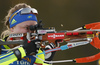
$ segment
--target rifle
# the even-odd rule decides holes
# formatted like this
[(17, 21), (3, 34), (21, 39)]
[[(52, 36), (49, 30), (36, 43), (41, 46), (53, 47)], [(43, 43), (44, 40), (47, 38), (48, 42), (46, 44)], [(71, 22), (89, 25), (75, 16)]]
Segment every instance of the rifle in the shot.
[[(29, 29), (33, 31), (35, 31), (35, 33), (28, 33), (30, 32), (25, 33), (11, 34), (9, 35), (10, 41), (4, 42), (1, 40), (0, 41), (0, 45), (4, 45), (15, 44), (22, 44), (25, 39), (28, 39), (28, 43), (29, 42), (36, 39), (40, 40), (39, 44), (40, 44), (43, 49), (45, 47), (45, 43), (48, 43), (46, 42), (50, 43), (54, 43), (58, 48), (57, 43), (62, 42), (68, 42), (66, 43), (74, 42), (89, 41), (91, 41), (92, 38), (100, 36), (98, 35), (99, 33), (97, 32), (100, 32), (100, 29), (90, 30), (85, 30), (71, 31), (63, 30), (65, 31), (58, 31), (60, 32), (55, 31), (55, 28), (54, 27), (44, 28), (43, 27), (42, 21), (39, 22), (39, 23), (33, 26), (30, 26)], [(17, 40), (14, 38), (18, 37), (16, 38), (18, 38), (19, 36), (20, 40)]]
[[(45, 43), (54, 43), (56, 46), (56, 48), (47, 50), (42, 53), (37, 54), (36, 56), (38, 59), (37, 55), (43, 54), (55, 51), (64, 50), (78, 46), (87, 44), (92, 41), (93, 38), (95, 37), (99, 37), (99, 35), (100, 29), (88, 30), (76, 30), (68, 31), (66, 30), (57, 32), (54, 27), (44, 28), (43, 27), (41, 22), (43, 21), (40, 21), (39, 23), (33, 26), (30, 26), (29, 29), (36, 32), (34, 33), (28, 33), (30, 32), (25, 33), (11, 34), (9, 36), (10, 40), (6, 42), (2, 42), (4, 41), (0, 40), (0, 45), (4, 45), (15, 44), (23, 44), (24, 40), (27, 39), (28, 39), (28, 43), (29, 42), (33, 40), (37, 40), (36, 39), (40, 41), (36, 44), (39, 45), (41, 45), (42, 48), (45, 48)], [(59, 47), (60, 46), (56, 44), (61, 42), (61, 43), (63, 42), (67, 42), (67, 44)], [(68, 60), (64, 61), (64, 60), (62, 61), (58, 61), (61, 62), (71, 62), (74, 60)], [(18, 37), (17, 38), (19, 37), (20, 39), (21, 40), (17, 40), (14, 38)], [(47, 62), (49, 61), (45, 61), (41, 59), (39, 59), (45, 62)], [(50, 62), (51, 63), (57, 63), (55, 62)]]

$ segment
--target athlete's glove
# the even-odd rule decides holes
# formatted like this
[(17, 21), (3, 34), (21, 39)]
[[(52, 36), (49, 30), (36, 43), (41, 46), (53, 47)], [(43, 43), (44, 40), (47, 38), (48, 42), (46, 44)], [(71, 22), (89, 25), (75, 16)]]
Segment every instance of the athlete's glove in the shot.
[[(25, 55), (30, 55), (32, 53), (37, 53), (37, 50), (40, 48), (34, 43), (37, 42), (37, 40), (33, 41), (32, 40), (29, 44), (27, 40), (25, 40), (23, 44), (23, 48), (25, 53), (27, 54)], [(18, 59), (19, 60), (21, 60), (22, 56), (23, 51), (22, 53), (19, 49), (20, 48), (13, 50), (13, 51), (15, 55)], [(38, 48), (37, 49), (37, 47), (38, 47)]]
[(23, 44), (23, 48), (25, 49), (26, 53), (26, 55), (28, 55), (32, 53), (37, 53), (39, 48), (36, 43), (37, 42), (39, 41), (37, 40), (31, 41), (29, 44), (27, 40), (25, 40)]

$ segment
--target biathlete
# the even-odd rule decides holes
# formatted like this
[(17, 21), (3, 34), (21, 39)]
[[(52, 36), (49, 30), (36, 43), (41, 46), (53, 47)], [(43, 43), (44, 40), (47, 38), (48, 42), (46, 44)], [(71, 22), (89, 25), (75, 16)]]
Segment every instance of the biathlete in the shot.
[[(1, 35), (1, 36), (4, 42), (5, 41), (9, 41), (9, 34), (20, 33), (27, 33), (27, 32), (31, 33), (33, 32), (29, 29), (27, 28), (32, 25), (36, 25), (38, 23), (36, 15), (38, 14), (37, 10), (34, 8), (30, 8), (32, 7), (24, 3), (20, 3), (14, 6), (14, 7), (10, 9), (6, 17), (5, 18), (5, 24), (7, 28), (8, 29), (4, 31)], [(4, 50), (7, 49), (11, 49), (17, 46), (19, 46), (18, 44), (14, 45), (1, 45), (1, 50), (0, 61), (0, 65), (51, 65), (47, 63), (45, 63), (32, 55), (32, 53), (37, 54), (42, 52), (42, 51), (39, 47), (38, 49), (35, 43), (37, 40), (32, 41), (29, 43), (27, 42), (27, 38), (23, 44), (23, 46), (18, 48), (19, 49), (15, 49), (8, 53), (6, 52), (9, 52)], [(52, 61), (50, 60), (52, 60), (55, 53), (56, 52), (53, 52), (49, 54), (49, 55), (50, 56), (46, 55), (47, 56), (46, 58), (44, 54), (39, 55), (38, 57), (44, 60)], [(46, 49), (54, 48), (55, 47), (52, 43), (48, 45), (47, 44)], [(17, 40), (19, 40), (19, 38), (14, 38)]]

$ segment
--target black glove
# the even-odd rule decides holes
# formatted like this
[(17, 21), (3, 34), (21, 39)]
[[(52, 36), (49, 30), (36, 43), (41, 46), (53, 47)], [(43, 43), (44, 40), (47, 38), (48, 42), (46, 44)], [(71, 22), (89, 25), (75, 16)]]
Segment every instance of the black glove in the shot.
[[(30, 55), (32, 53), (37, 53), (37, 51), (39, 48), (39, 46), (36, 46), (38, 45), (34, 43), (39, 41), (38, 40), (30, 41), (32, 42), (28, 43), (28, 40), (25, 40), (23, 44), (23, 47), (25, 51), (26, 55)], [(21, 51), (20, 53), (19, 49), (14, 49), (13, 51), (15, 55), (18, 59), (19, 60), (21, 60)]]
[(36, 53), (35, 54), (38, 52), (39, 48), (39, 46), (37, 46), (36, 42), (38, 42), (38, 40), (36, 40), (30, 41), (28, 44), (28, 40), (25, 40), (23, 44), (23, 48), (25, 49), (26, 53), (26, 55), (28, 55), (32, 53)]

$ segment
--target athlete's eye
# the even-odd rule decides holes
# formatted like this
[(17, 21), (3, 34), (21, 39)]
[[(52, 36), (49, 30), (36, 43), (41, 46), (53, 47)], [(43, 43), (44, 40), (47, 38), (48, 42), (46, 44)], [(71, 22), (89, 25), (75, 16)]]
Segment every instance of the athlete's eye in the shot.
[(24, 28), (24, 29), (28, 30), (30, 28), (27, 26), (22, 28)]
[(27, 27), (25, 27), (26, 30), (30, 30), (29, 29), (28, 25)]

